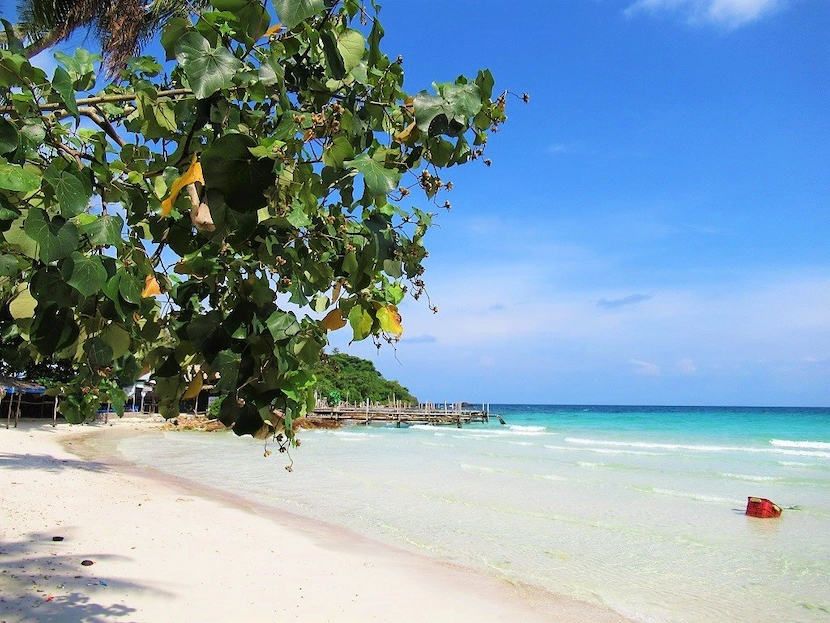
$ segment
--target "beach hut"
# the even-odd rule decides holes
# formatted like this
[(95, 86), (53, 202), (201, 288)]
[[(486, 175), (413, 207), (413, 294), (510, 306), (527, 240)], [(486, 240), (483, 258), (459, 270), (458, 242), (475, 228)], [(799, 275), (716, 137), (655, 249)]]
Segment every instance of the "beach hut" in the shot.
[[(17, 427), (21, 411), (21, 407), (25, 395), (36, 396), (42, 397), (46, 390), (46, 388), (38, 384), (14, 377), (8, 377), (0, 376), (0, 413), (2, 413), (2, 407), (4, 400), (9, 399), (6, 408), (7, 421), (6, 426), (8, 430), (13, 414), (14, 416), (14, 425)], [(53, 411), (53, 426), (56, 422), (57, 412), (57, 399), (55, 399)]]

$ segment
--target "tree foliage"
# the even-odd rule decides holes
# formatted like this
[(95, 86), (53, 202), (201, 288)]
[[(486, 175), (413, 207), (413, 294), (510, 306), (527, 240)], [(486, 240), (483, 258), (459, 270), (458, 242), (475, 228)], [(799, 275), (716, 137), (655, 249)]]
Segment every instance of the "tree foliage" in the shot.
[(111, 75), (123, 68), (128, 58), (136, 54), (142, 44), (147, 42), (163, 23), (175, 17), (187, 17), (191, 11), (203, 8), (207, 4), (206, 0), (123, 0), (19, 0), (18, 5), (20, 20), (18, 28), (29, 42), (25, 53), (30, 56), (66, 39), (79, 29), (91, 30), (100, 41), (105, 65)]
[[(493, 98), (493, 78), (487, 70), (410, 95), (403, 91), (403, 59), (391, 59), (380, 49), (384, 33), (375, 7), (358, 0), (272, 0), (279, 24), (260, 0), (212, 0), (212, 9), (193, 17), (169, 19), (160, 38), (166, 58), (132, 57), (114, 81), (102, 87), (97, 81), (99, 58), (82, 49), (54, 53), (58, 64), (51, 77), (31, 63), (18, 31), (5, 21), (7, 47), (0, 54), (0, 358), (20, 369), (40, 359), (71, 361), (78, 375), (60, 387), (60, 412), (72, 423), (92, 417), (103, 400), (123, 410), (123, 387), (147, 371), (154, 377), (163, 415), (177, 416), (179, 400), (209, 380), (233, 398), (222, 402), (220, 418), (240, 434), (259, 434), (290, 422), (313, 406), (315, 377), (312, 371), (331, 331), (348, 326), (354, 339), (396, 340), (403, 330), (397, 307), (407, 293), (417, 298), (423, 291), (424, 238), (445, 187), (441, 170), (480, 157), (489, 131), (504, 120), (504, 95)], [(412, 204), (415, 189), (428, 208)]]
[(317, 392), (320, 397), (334, 403), (344, 400), (356, 403), (367, 401), (385, 404), (393, 399), (410, 404), (417, 404), (418, 400), (404, 387), (398, 381), (385, 379), (376, 369), (371, 361), (336, 351), (333, 355), (324, 356), (313, 370), (317, 380)]

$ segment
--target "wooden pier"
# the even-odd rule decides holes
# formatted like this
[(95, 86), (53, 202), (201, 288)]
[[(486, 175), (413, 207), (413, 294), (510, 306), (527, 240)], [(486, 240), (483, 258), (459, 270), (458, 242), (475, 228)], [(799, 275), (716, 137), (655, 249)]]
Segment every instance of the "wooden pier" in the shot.
[(374, 423), (388, 424), (393, 423), (398, 427), (417, 424), (436, 425), (455, 425), (460, 429), (464, 424), (477, 423), (488, 423), (492, 417), (502, 424), (506, 424), (500, 415), (490, 413), (489, 405), (481, 405), (480, 409), (464, 403), (438, 405), (430, 403), (415, 406), (407, 405), (394, 405), (371, 404), (367, 402), (363, 404), (342, 403), (334, 406), (319, 404), (309, 416), (315, 419), (344, 423), (370, 425)]

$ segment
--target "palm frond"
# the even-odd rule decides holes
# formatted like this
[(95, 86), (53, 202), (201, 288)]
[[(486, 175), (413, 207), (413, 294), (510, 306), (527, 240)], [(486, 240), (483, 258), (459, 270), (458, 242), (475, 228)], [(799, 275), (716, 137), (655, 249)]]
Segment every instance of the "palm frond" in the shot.
[(138, 53), (142, 45), (147, 43), (169, 19), (178, 16), (185, 17), (206, 7), (209, 0), (152, 0), (147, 5), (146, 0), (20, 0), (18, 4), (19, 26), (36, 50), (66, 39), (77, 30), (86, 29), (100, 39), (105, 68), (109, 75), (114, 75), (123, 67), (128, 59)]

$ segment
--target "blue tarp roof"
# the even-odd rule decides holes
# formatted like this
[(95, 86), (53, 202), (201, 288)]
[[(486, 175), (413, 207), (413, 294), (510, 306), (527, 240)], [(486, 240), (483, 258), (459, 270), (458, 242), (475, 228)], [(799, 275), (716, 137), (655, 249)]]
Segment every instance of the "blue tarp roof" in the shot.
[(12, 394), (17, 393), (42, 394), (45, 392), (46, 388), (35, 383), (11, 377), (0, 377), (0, 387), (7, 393)]

